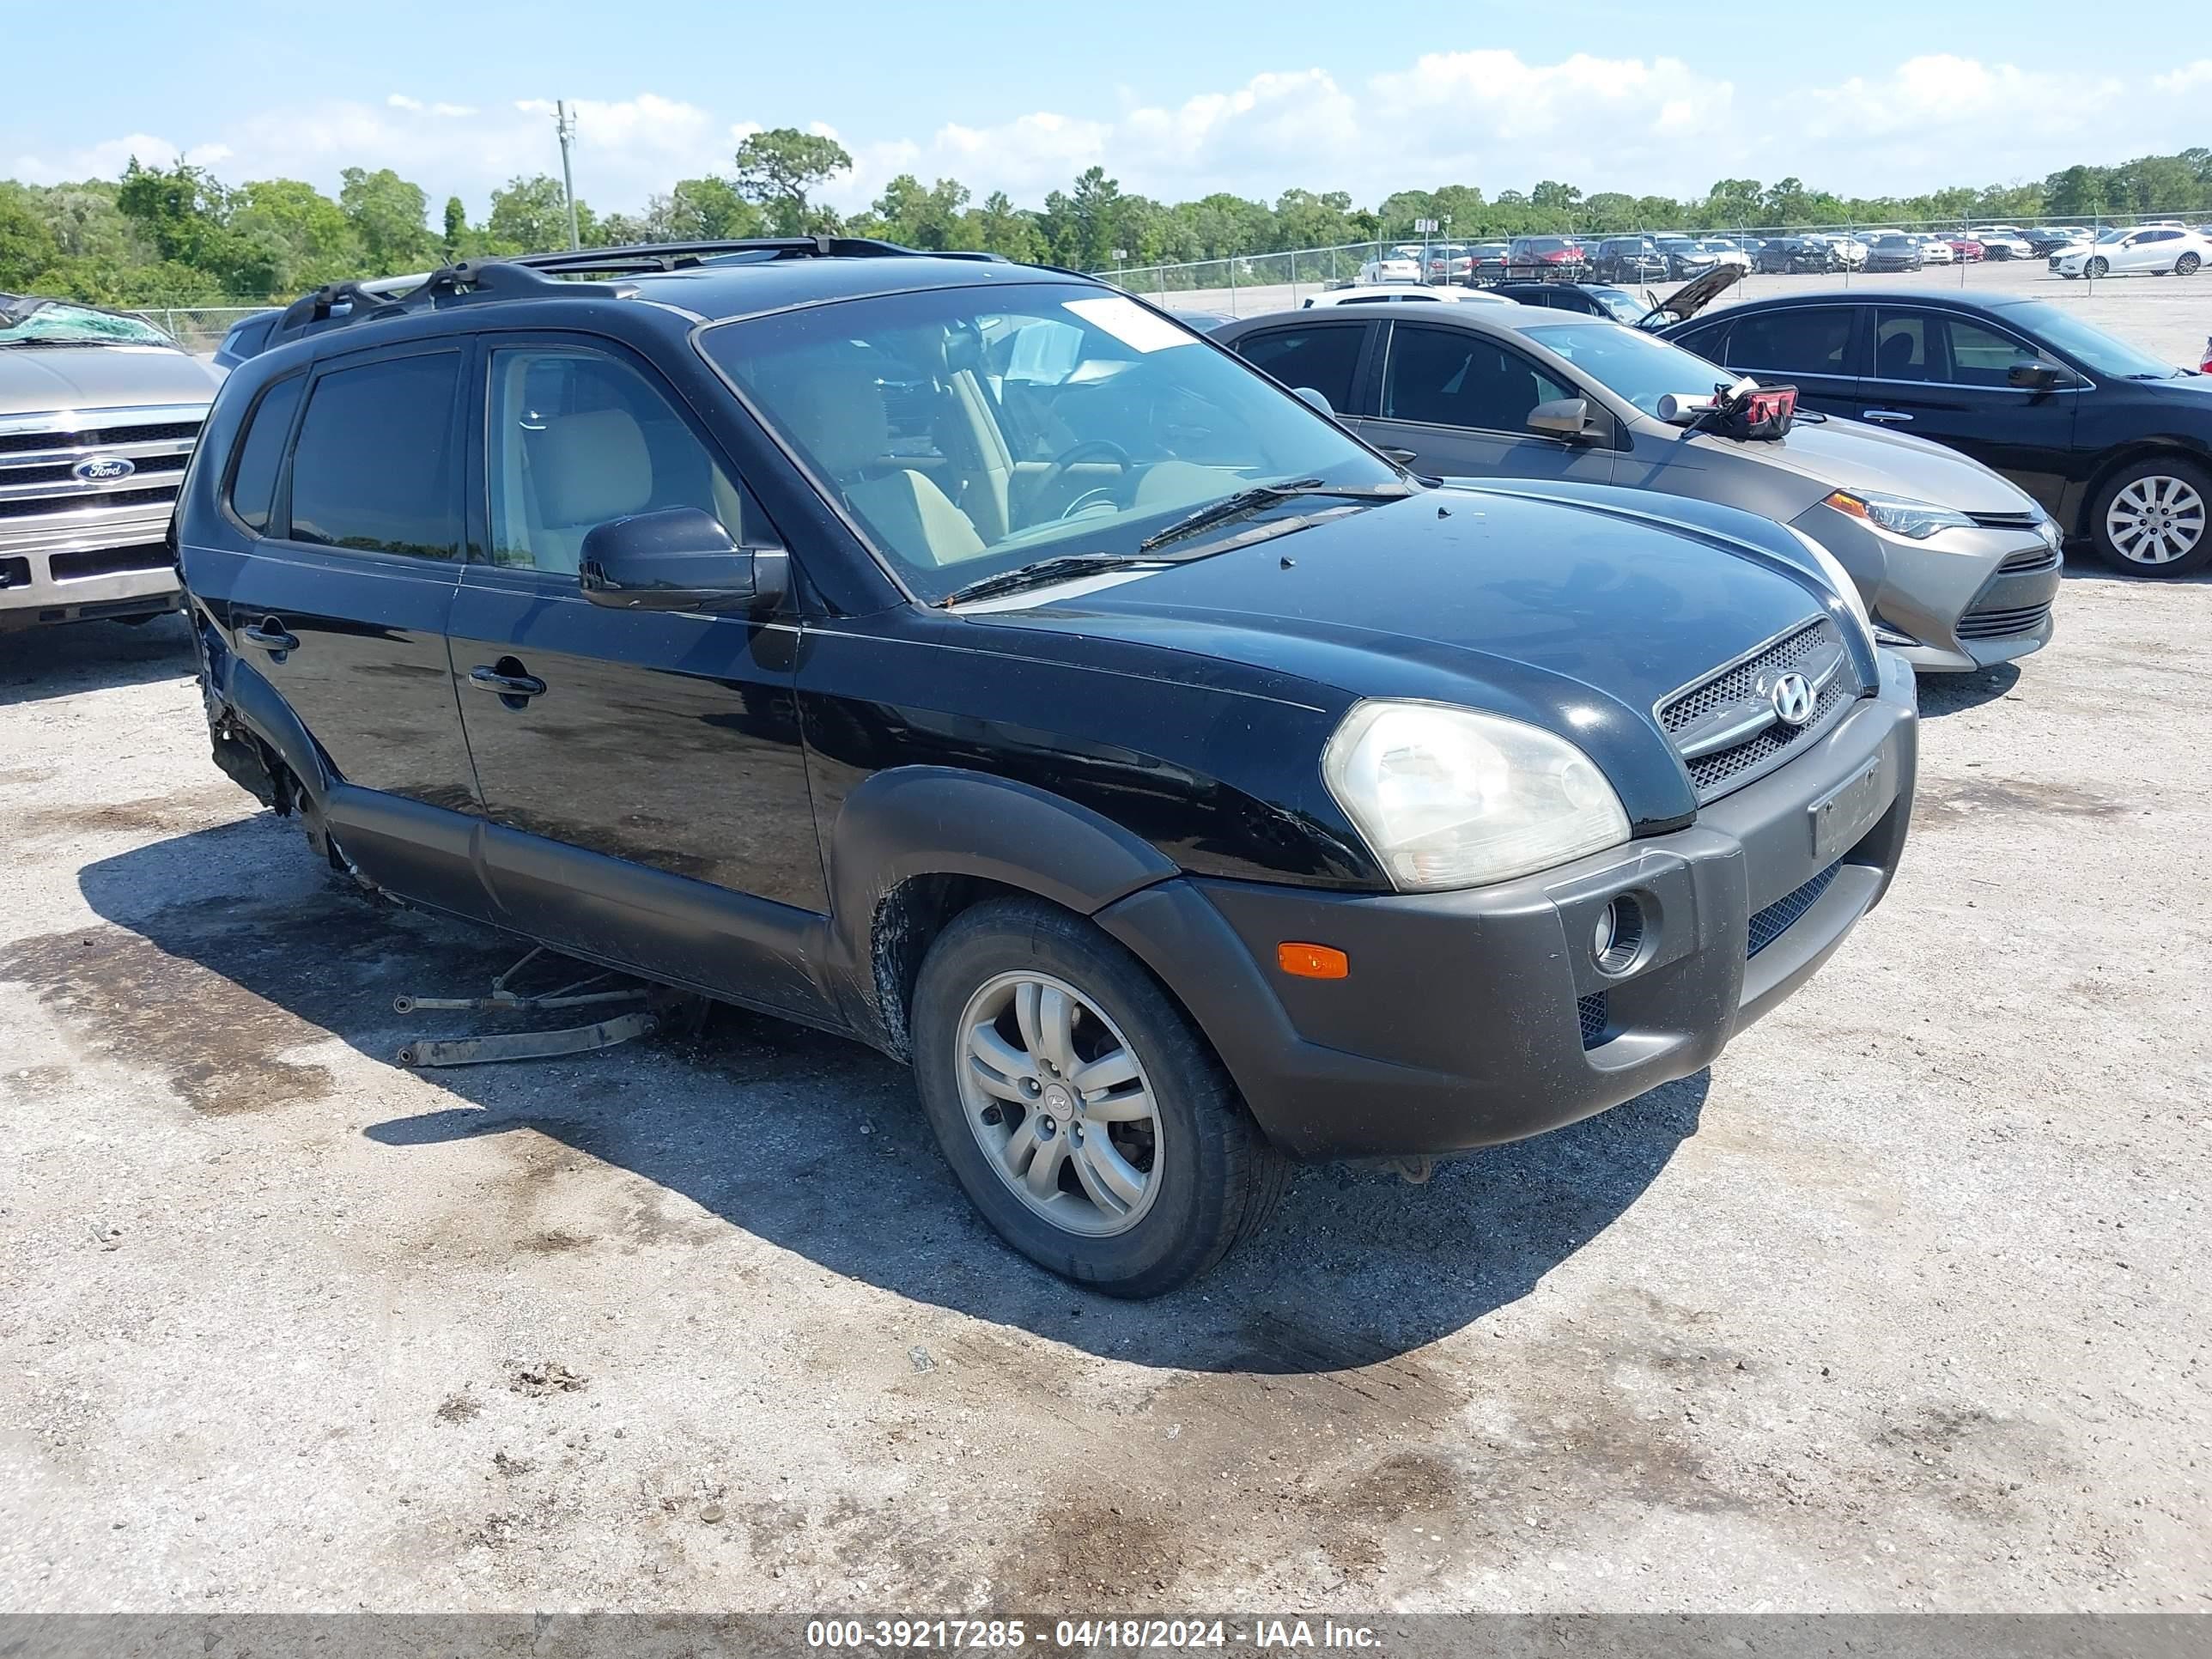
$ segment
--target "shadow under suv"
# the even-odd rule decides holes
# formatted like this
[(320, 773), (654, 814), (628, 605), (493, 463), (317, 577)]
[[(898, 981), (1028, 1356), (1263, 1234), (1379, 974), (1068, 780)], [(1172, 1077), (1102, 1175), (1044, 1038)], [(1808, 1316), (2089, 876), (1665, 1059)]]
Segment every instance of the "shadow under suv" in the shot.
[(1261, 1224), (1296, 1158), (1428, 1158), (1564, 1125), (1694, 1071), (1813, 973), (1889, 886), (1911, 812), (1917, 733), (1911, 672), (1876, 647), (1847, 580), (1800, 538), (1730, 509), (1606, 494), (1575, 501), (1432, 486), (1168, 315), (1087, 278), (997, 262), (815, 239), (452, 267), (398, 299), (312, 295), (225, 386), (188, 479), (178, 527), (217, 762), (360, 880), (392, 895), (672, 985), (854, 1036), (907, 1060), (950, 1167), (991, 1225), (1036, 1262), (1110, 1292), (1150, 1295), (1185, 1281)]

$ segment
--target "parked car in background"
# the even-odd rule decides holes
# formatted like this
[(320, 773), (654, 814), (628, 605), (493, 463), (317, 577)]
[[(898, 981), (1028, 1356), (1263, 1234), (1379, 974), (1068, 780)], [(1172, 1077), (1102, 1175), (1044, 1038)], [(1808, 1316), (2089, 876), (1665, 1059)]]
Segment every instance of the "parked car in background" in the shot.
[(1976, 228), (1972, 234), (1981, 243), (1989, 259), (1999, 261), (2032, 258), (2037, 256), (2034, 249), (2025, 234), (2017, 228), (2000, 226)]
[[(1844, 421), (1806, 420), (1777, 438), (1736, 437), (1709, 426), (1693, 406), (1729, 375), (1656, 336), (1574, 312), (1511, 306), (1340, 319), (1346, 333), (1318, 339), (1304, 313), (1247, 318), (1214, 337), (1291, 385), (1319, 385), (1362, 437), (1429, 473), (1633, 487), (1749, 510), (1802, 532), (1841, 564), (1890, 641), (1921, 669), (1965, 671), (2029, 654), (2049, 639), (2061, 568), (2057, 526), (2020, 489), (1986, 468), (1935, 444)], [(1326, 366), (1349, 361), (1358, 369), (1340, 375)]]
[(1220, 327), (1235, 319), (1233, 313), (1209, 311), (1176, 308), (1170, 311), (1169, 314), (1186, 326), (1200, 333), (1210, 334)]
[(1869, 245), (1859, 237), (1842, 233), (1824, 233), (1818, 239), (1828, 244), (1835, 265), (1839, 269), (1856, 270), (1863, 266), (1869, 256)]
[(1536, 235), (1515, 238), (1509, 246), (1505, 276), (1514, 280), (1580, 280), (1588, 270), (1588, 256), (1583, 246), (1574, 238), (1557, 235)]
[(2076, 246), (2094, 240), (2094, 233), (2081, 226), (2044, 226), (2025, 233), (2033, 257), (2045, 258), (2053, 253), (2067, 251)]
[[(1104, 1292), (1152, 1296), (1194, 1279), (1264, 1223), (1297, 1158), (1428, 1158), (1547, 1131), (1695, 1073), (1814, 973), (1890, 885), (1911, 812), (1917, 726), (1910, 672), (1876, 647), (1825, 556), (1775, 525), (1696, 502), (1427, 485), (1279, 386), (1111, 286), (1065, 273), (832, 238), (784, 240), (680, 274), (647, 264), (608, 284), (617, 262), (453, 267), (401, 302), (250, 360), (228, 383), (177, 521), (216, 763), (264, 802), (299, 818), (318, 856), (378, 890), (663, 982), (856, 1037), (908, 1062), (946, 1164), (989, 1226), (1034, 1261)], [(941, 452), (889, 455), (886, 385), (914, 389)], [(1291, 313), (1297, 328), (1355, 331), (1382, 310)]]
[(282, 313), (282, 307), (273, 307), (252, 313), (233, 324), (216, 349), (212, 360), (216, 366), (227, 373), (265, 348), (271, 331)]
[(1638, 325), (1651, 311), (1653, 306), (1619, 288), (1597, 283), (1507, 283), (1492, 291), (1514, 302), (1597, 315), (1633, 326)]
[(1961, 234), (1942, 239), (1959, 263), (1980, 263), (1986, 258), (1985, 246), (1979, 240), (1970, 235)]
[(1808, 236), (1769, 238), (1761, 247), (1756, 259), (1756, 269), (1764, 274), (1826, 273), (1840, 268), (1834, 247), (1823, 238)]
[(178, 486), (222, 376), (150, 324), (114, 312), (44, 297), (0, 294), (0, 632), (95, 618), (134, 623), (178, 609), (179, 588), (167, 534)]
[(1863, 264), (1868, 272), (1918, 271), (1927, 264), (1928, 248), (1917, 239), (1899, 234), (1878, 238), (1872, 245)]
[(1376, 255), (1362, 263), (1357, 280), (1361, 285), (1375, 285), (1389, 283), (1418, 283), (1422, 280), (1421, 250), (1416, 246), (1410, 247), (1401, 246)]
[(1752, 257), (1738, 242), (1727, 239), (1705, 239), (1698, 243), (1699, 249), (1712, 255), (1717, 264), (1731, 264), (1747, 271), (1751, 267)]
[[(1949, 265), (1957, 263), (1960, 256), (1949, 239), (1934, 233), (1912, 233), (1904, 237), (1920, 249), (1923, 264), (1929, 265)], [(1893, 239), (1887, 235), (1876, 235), (1870, 240), (1868, 270), (1881, 269), (1874, 262), (1883, 245)]]
[(1301, 301), (1302, 308), (1383, 303), (1504, 303), (1491, 290), (1458, 287), (1438, 288), (1424, 285), (1411, 286), (1395, 283), (1324, 289)]
[(1668, 260), (1650, 238), (1645, 236), (1611, 237), (1600, 240), (1591, 253), (1591, 276), (1595, 282), (1608, 283), (1662, 279), (1668, 275)]
[(2136, 575), (2183, 575), (2212, 562), (2205, 518), (2212, 496), (2212, 381), (2118, 340), (2061, 306), (2027, 298), (1982, 300), (1938, 289), (1783, 295), (1746, 302), (1667, 331), (1665, 336), (1735, 373), (1796, 385), (1804, 406), (1911, 433), (1957, 448), (2008, 477), (2055, 518), (2068, 537), (2086, 538), (2115, 568)]
[(1469, 251), (1463, 244), (1446, 244), (1432, 245), (1428, 251), (1425, 266), (1425, 281), (1434, 284), (1464, 283), (1472, 279), (1473, 261)]
[(1661, 236), (1654, 239), (1657, 247), (1667, 261), (1667, 276), (1674, 280), (1687, 280), (1701, 274), (1717, 263), (1717, 256), (1695, 240), (1680, 236)]
[(1504, 279), (1510, 243), (1501, 241), (1474, 243), (1469, 249), (1473, 280), (1477, 283), (1493, 282)]
[(2051, 256), (2048, 268), (2062, 276), (2097, 278), (2110, 275), (2196, 275), (2212, 254), (2212, 241), (2197, 232), (2173, 225), (2109, 229), (2092, 242)]

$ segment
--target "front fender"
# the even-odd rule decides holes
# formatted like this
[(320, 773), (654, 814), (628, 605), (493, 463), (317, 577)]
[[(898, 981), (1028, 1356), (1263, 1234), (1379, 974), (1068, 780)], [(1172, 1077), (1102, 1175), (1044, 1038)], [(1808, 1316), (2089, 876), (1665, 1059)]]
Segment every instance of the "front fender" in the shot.
[(919, 765), (888, 769), (869, 777), (845, 798), (827, 836), (827, 870), (831, 901), (831, 972), (848, 1015), (868, 1038), (897, 1053), (902, 1049), (902, 1019), (885, 1004), (886, 941), (878, 935), (887, 904), (906, 883), (921, 877), (970, 877), (1031, 893), (1086, 917), (1139, 890), (1176, 876), (1180, 868), (1157, 848), (1088, 808), (1027, 784), (957, 768)]

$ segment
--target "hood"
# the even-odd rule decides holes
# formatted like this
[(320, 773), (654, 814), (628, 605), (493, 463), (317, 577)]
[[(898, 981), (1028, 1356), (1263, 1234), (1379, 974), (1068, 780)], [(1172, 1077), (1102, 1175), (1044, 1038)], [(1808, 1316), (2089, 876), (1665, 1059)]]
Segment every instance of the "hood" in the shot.
[(1122, 640), (1248, 665), (1280, 688), (1285, 675), (1356, 697), (1414, 697), (1483, 708), (1544, 726), (1580, 744), (1618, 783), (1678, 792), (1680, 766), (1658, 735), (1651, 710), (1664, 696), (1826, 609), (1820, 580), (1694, 527), (1653, 523), (1654, 499), (1638, 497), (1635, 512), (1451, 485), (1245, 547), (1100, 587), (1039, 591), (1033, 602), (971, 617), (975, 624)]
[(144, 406), (206, 404), (211, 402), (221, 377), (209, 366), (180, 350), (159, 346), (75, 345), (45, 347), (30, 345), (0, 348), (0, 416)]
[(1687, 321), (1747, 276), (1744, 266), (1730, 263), (1719, 264), (1683, 285), (1665, 301), (1656, 302), (1638, 325), (1655, 329), (1674, 321)]
[(1731, 456), (1796, 472), (1805, 480), (1804, 505), (1810, 506), (1836, 488), (1902, 496), (1972, 514), (2008, 515), (2039, 513), (2036, 503), (2015, 485), (1979, 463), (1946, 447), (1864, 423), (1832, 417), (1820, 422), (1799, 420), (1780, 441), (1735, 440), (1698, 432), (1689, 440), (1695, 447), (1715, 447)]

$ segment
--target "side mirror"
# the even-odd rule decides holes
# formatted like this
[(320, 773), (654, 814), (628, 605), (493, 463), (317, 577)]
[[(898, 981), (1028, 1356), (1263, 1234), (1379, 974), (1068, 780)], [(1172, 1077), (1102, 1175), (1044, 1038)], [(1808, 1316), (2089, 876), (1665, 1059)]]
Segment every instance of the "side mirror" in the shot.
[(1531, 430), (1543, 434), (1577, 441), (1595, 439), (1588, 400), (1581, 397), (1548, 401), (1536, 405), (1528, 415), (1526, 426)]
[(1326, 395), (1311, 386), (1300, 386), (1293, 389), (1295, 396), (1319, 412), (1333, 419), (1336, 413)]
[(2038, 392), (2048, 392), (2067, 383), (2071, 378), (2068, 371), (2059, 365), (2041, 360), (2027, 360), (2013, 364), (2008, 371), (2008, 384), (2014, 388)]
[(580, 577), (582, 591), (591, 602), (611, 608), (672, 611), (760, 611), (771, 608), (785, 593), (787, 558), (781, 550), (739, 550), (719, 520), (697, 507), (678, 507), (625, 516), (597, 526), (586, 535), (580, 552)]

